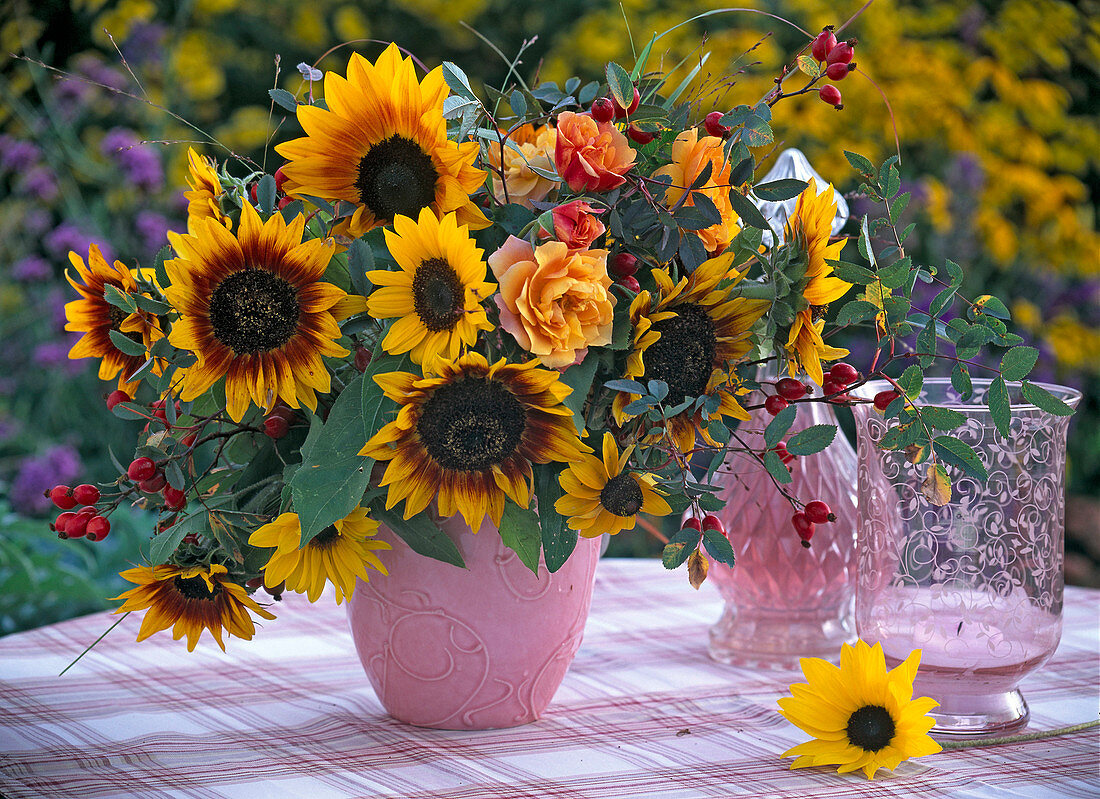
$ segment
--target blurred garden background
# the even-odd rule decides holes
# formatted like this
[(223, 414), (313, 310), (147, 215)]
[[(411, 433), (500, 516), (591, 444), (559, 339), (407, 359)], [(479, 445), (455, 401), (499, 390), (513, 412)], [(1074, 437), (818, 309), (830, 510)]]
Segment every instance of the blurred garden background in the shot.
[[(555, 0), (312, 0), (0, 0), (0, 635), (98, 609), (124, 586), (117, 576), (153, 525), (140, 511), (119, 519), (106, 542), (59, 541), (48, 531), (52, 508), (41, 492), (58, 483), (109, 481), (117, 473), (109, 450), (128, 463), (133, 431), (104, 411), (103, 398), (112, 387), (97, 380), (96, 363), (66, 358), (77, 334), (64, 333), (64, 304), (75, 296), (64, 280), (69, 249), (86, 255), (90, 241), (128, 265), (150, 265), (170, 229), (184, 230), (187, 144), (222, 161), (230, 150), (274, 172), (279, 160), (269, 145), (301, 133), (269, 99), (268, 88), (320, 92), (321, 85), (305, 83), (298, 63), (342, 71), (351, 47), (372, 58), (392, 39), (432, 66), (446, 59), (462, 65), (474, 84), (505, 85), (508, 58), (525, 46), (521, 72), (548, 80), (599, 78), (608, 59), (628, 65), (651, 34), (724, 4), (713, 0)], [(849, 193), (859, 184), (841, 152), (845, 148), (881, 161), (895, 148), (891, 111), (901, 141), (903, 188), (914, 193), (907, 215), (918, 223), (913, 254), (923, 264), (953, 259), (968, 269), (967, 296), (990, 293), (1007, 300), (1017, 330), (1042, 350), (1034, 379), (1076, 386), (1086, 394), (1070, 434), (1067, 581), (1100, 587), (1100, 244), (1096, 212), (1100, 189), (1100, 2), (1049, 0), (914, 2), (875, 0), (843, 35), (859, 37), (858, 72), (843, 83), (844, 111), (838, 112), (811, 95), (778, 105), (773, 123), (778, 145), (756, 153), (765, 171), (781, 147), (800, 146), (821, 174)], [(781, 67), (810, 40), (795, 28), (762, 13), (722, 13), (679, 27), (655, 48), (667, 68), (710, 52), (691, 89), (702, 115), (760, 99)], [(842, 22), (863, 6), (862, 0), (769, 0), (741, 4), (794, 21), (809, 33)], [(618, 555), (656, 552), (641, 531), (614, 544)], [(855, 366), (865, 365), (866, 345), (848, 341)]]

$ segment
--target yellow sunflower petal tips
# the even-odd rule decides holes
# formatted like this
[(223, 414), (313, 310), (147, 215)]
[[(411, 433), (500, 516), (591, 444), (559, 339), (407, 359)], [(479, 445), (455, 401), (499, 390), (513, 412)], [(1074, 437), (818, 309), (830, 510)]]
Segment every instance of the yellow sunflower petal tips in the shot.
[(842, 648), (840, 668), (820, 658), (803, 658), (800, 664), (808, 683), (790, 685), (792, 695), (778, 700), (781, 715), (814, 738), (787, 751), (780, 757), (796, 757), (790, 768), (829, 765), (838, 766), (838, 774), (862, 770), (870, 780), (880, 768), (893, 769), (908, 758), (937, 753), (943, 748), (927, 735), (935, 721), (926, 714), (939, 704), (927, 697), (912, 699), (914, 680), (921, 655), (921, 650), (914, 650), (904, 662), (888, 672), (880, 643), (872, 647), (861, 640), (853, 646), (846, 644)]

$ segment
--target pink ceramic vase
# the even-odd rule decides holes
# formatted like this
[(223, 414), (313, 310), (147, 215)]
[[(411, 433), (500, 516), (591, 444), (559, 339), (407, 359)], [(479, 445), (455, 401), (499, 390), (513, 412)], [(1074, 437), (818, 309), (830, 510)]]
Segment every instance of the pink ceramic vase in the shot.
[(383, 525), (377, 535), (394, 546), (385, 559), (390, 575), (359, 583), (348, 605), (348, 618), (359, 657), (382, 704), (392, 717), (415, 726), (462, 730), (504, 728), (536, 721), (551, 701), (580, 645), (590, 604), (600, 540), (581, 538), (568, 562), (552, 575), (541, 562), (537, 577), (503, 544), (496, 528), (487, 519), (475, 536), (459, 515), (439, 521), (440, 528), (456, 543), (468, 568), (464, 569), (419, 555)]

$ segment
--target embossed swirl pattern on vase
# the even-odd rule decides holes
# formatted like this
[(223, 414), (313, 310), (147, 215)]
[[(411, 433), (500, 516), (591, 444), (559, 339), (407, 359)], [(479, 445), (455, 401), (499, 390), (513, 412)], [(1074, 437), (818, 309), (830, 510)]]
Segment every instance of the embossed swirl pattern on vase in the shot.
[(417, 555), (388, 530), (380, 529), (380, 536), (395, 546), (386, 561), (391, 575), (359, 584), (348, 609), (353, 635), (365, 670), (383, 706), (394, 718), (419, 726), (453, 729), (484, 729), (515, 726), (537, 720), (552, 699), (582, 640), (599, 552), (599, 540), (581, 539), (571, 560), (552, 576), (541, 563), (537, 578), (501, 540), (499, 534), (488, 522), (473, 536), (458, 517), (439, 523), (460, 548), (468, 568), (464, 570)]

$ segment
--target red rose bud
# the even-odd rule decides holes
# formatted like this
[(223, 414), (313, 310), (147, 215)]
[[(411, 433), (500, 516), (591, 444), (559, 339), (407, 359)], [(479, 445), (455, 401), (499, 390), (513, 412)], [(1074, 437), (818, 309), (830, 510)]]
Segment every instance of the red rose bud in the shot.
[(721, 124), (720, 121), (723, 115), (721, 111), (713, 111), (706, 116), (704, 122), (704, 128), (708, 135), (723, 139), (728, 138), (732, 131), (730, 127)]
[(97, 542), (106, 538), (111, 528), (109, 520), (102, 516), (97, 515), (88, 520), (86, 527), (86, 533), (89, 540)]
[(158, 472), (149, 478), (139, 482), (138, 486), (141, 491), (152, 494), (159, 493), (167, 484), (166, 478), (163, 472)]
[(120, 403), (125, 402), (130, 402), (132, 399), (129, 394), (121, 390), (115, 390), (108, 395), (106, 401), (106, 407), (110, 410)]
[(880, 411), (885, 411), (893, 401), (897, 399), (900, 395), (896, 390), (890, 390), (882, 391), (875, 395), (874, 400), (874, 407)]
[(636, 278), (628, 275), (623, 277), (618, 280), (618, 283), (625, 288), (636, 294), (641, 290), (640, 284)]
[(840, 42), (829, 51), (826, 61), (830, 65), (839, 63), (846, 64), (852, 60), (854, 53), (853, 45), (855, 40), (850, 40), (846, 42)]
[(828, 396), (840, 393), (847, 387), (831, 376), (827, 376), (823, 382), (822, 388), (824, 396)]
[(840, 362), (832, 366), (829, 372), (829, 377), (846, 386), (856, 381), (859, 377), (858, 371), (848, 363)]
[(788, 401), (782, 397), (777, 395), (771, 395), (765, 401), (764, 405), (766, 412), (773, 416), (778, 415), (782, 410), (786, 409), (789, 405)]
[(838, 81), (846, 77), (850, 71), (854, 68), (854, 64), (847, 64), (835, 63), (829, 65), (825, 71), (826, 77), (831, 80)]
[(640, 130), (633, 125), (629, 125), (627, 129), (627, 136), (635, 142), (642, 145), (652, 142), (656, 137), (656, 133), (653, 133)]
[(276, 184), (276, 190), (280, 192), (283, 190), (283, 186), (287, 179), (282, 166), (276, 170), (273, 176)]
[(271, 438), (277, 440), (283, 438), (287, 433), (289, 429), (289, 422), (281, 416), (271, 415), (264, 422), (264, 430), (266, 435)]
[(552, 208), (551, 215), (554, 235), (571, 250), (584, 250), (605, 232), (606, 228), (596, 215), (604, 210), (594, 207), (584, 200), (577, 200)]
[(787, 400), (798, 400), (807, 394), (807, 388), (803, 383), (793, 378), (781, 378), (776, 384), (776, 390), (779, 395)]
[(630, 276), (636, 273), (638, 260), (634, 255), (626, 252), (620, 252), (611, 257), (609, 264), (609, 271), (615, 276), (621, 278)]
[(249, 190), (249, 194), (252, 204), (255, 205), (258, 203), (257, 194), (258, 182), (255, 182), (250, 185)]
[(835, 34), (831, 30), (825, 29), (812, 41), (811, 52), (814, 58), (819, 62), (825, 61), (832, 49), (836, 46), (837, 42)]
[(808, 520), (816, 524), (820, 524), (835, 521), (837, 517), (832, 512), (828, 504), (820, 500), (814, 500), (805, 505), (804, 512)]
[(681, 529), (691, 529), (697, 532), (701, 532), (702, 528), (700, 520), (696, 517), (692, 516), (684, 521)]
[(834, 85), (826, 85), (819, 90), (819, 96), (821, 100), (833, 106), (838, 109), (842, 108), (842, 96), (840, 91)]
[(184, 447), (188, 449), (194, 446), (197, 436), (195, 433), (191, 433), (181, 439), (180, 444)]
[(614, 115), (618, 120), (626, 117), (637, 109), (640, 101), (640, 94), (636, 86), (633, 90), (633, 98), (628, 108), (623, 108), (613, 97), (612, 100), (614, 111)]
[(132, 480), (138, 482), (149, 479), (155, 475), (157, 471), (156, 465), (152, 459), (148, 457), (140, 457), (133, 460), (129, 466), (127, 472), (128, 477)]
[(78, 504), (85, 505), (95, 505), (100, 499), (100, 490), (91, 484), (81, 484), (74, 488), (72, 495), (74, 499)]
[(56, 507), (62, 510), (68, 510), (74, 507), (78, 502), (74, 499), (72, 490), (68, 486), (58, 485), (50, 489), (46, 494)]
[(609, 122), (616, 116), (616, 105), (612, 100), (607, 97), (598, 97), (592, 104), (590, 111), (591, 115), (599, 122)]

